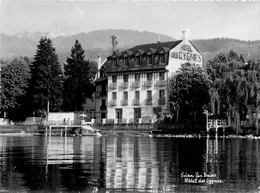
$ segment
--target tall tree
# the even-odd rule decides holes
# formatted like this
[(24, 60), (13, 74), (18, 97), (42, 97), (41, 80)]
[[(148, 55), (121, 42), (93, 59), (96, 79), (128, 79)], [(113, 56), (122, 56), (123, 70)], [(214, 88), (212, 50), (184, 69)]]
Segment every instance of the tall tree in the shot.
[(255, 126), (258, 133), (258, 116), (254, 116), (259, 114), (260, 100), (260, 72), (259, 67), (256, 63), (249, 61), (247, 65), (242, 56), (233, 51), (229, 51), (231, 52), (227, 54), (222, 53), (213, 59), (208, 62), (207, 67), (207, 71), (211, 78), (213, 82), (213, 86), (210, 91), (211, 95), (211, 110), (215, 115), (219, 116), (228, 120), (229, 125), (233, 125), (237, 133), (240, 131), (241, 125), (241, 121), (249, 118), (248, 121), (252, 124), (255, 119)]
[(4, 112), (6, 112), (6, 116), (11, 120), (16, 121), (21, 121), (25, 119), (25, 114), (24, 112), (26, 108), (25, 105), (25, 98), (28, 86), (28, 83), (30, 78), (30, 74), (29, 61), (25, 58), (18, 58), (20, 59), (15, 59), (10, 63), (3, 66), (1, 76), (1, 89), (2, 93), (1, 98), (1, 107)]
[(61, 69), (60, 65), (58, 61), (58, 57), (50, 39), (45, 37), (42, 37), (39, 42), (34, 60), (32, 64), (31, 69), (32, 76), (30, 82), (28, 96), (30, 100), (31, 113), (34, 112), (36, 116), (40, 116), (44, 114), (48, 111), (58, 111), (61, 109), (62, 101), (62, 82), (63, 78)]
[(74, 45), (71, 50), (71, 54), (69, 59), (69, 56), (66, 61), (67, 63), (64, 67), (65, 73), (64, 71), (65, 76), (64, 87), (64, 101), (63, 106), (64, 110), (69, 111), (78, 111), (83, 109), (83, 105), (85, 101), (85, 98), (90, 98), (95, 88), (91, 80), (91, 76), (89, 71), (90, 69), (90, 62), (85, 60), (85, 52), (78, 40), (76, 40)]
[(202, 68), (190, 63), (185, 63), (187, 64), (183, 64), (177, 73), (170, 82), (170, 101), (172, 105), (173, 109), (173, 113), (176, 117), (176, 120), (182, 123), (199, 123), (204, 118), (203, 111), (204, 106), (208, 104), (209, 100), (209, 90), (210, 82), (207, 75)]

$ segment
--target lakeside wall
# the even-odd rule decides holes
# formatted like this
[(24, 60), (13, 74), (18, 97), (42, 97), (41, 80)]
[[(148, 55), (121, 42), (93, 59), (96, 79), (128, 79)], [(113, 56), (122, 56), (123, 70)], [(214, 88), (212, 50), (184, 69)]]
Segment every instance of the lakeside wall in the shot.
[(34, 134), (38, 134), (40, 129), (43, 127), (39, 125), (0, 125), (0, 134), (11, 133), (25, 133)]

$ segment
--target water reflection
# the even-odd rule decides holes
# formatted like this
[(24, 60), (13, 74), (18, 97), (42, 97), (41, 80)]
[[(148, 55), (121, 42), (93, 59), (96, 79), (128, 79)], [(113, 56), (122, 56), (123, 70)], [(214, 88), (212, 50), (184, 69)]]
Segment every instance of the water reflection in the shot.
[(199, 139), (155, 138), (125, 136), (91, 137), (45, 137), (41, 136), (23, 137), (0, 137), (0, 191), (21, 192), (113, 192), (210, 192), (256, 192), (260, 184), (260, 164), (259, 149), (260, 144), (259, 140), (237, 139), (221, 139), (217, 140), (208, 138)]

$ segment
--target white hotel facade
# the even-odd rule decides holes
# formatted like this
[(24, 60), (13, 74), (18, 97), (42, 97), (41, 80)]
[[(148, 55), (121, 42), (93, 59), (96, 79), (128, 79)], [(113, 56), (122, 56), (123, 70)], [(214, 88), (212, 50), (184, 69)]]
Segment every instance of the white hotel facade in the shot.
[[(167, 42), (160, 42), (151, 44), (139, 45), (119, 53), (120, 52), (115, 52), (112, 56), (108, 57), (106, 61), (102, 66), (102, 72), (100, 79), (104, 80), (106, 78), (107, 87), (102, 86), (106, 92), (105, 98), (102, 98), (102, 106), (106, 106), (106, 111), (99, 112), (101, 108), (96, 105), (96, 119), (100, 119), (102, 123), (131, 123), (135, 122), (140, 123), (154, 122), (162, 115), (160, 114), (169, 112), (169, 105), (168, 100), (169, 96), (168, 91), (168, 81), (173, 74), (180, 68), (182, 64), (189, 62), (202, 66), (203, 64), (203, 60), (202, 56), (192, 43), (184, 38), (183, 40)], [(97, 104), (101, 104), (99, 98), (95, 99)], [(100, 85), (97, 84), (97, 89), (100, 90)], [(100, 81), (97, 78), (97, 83)]]

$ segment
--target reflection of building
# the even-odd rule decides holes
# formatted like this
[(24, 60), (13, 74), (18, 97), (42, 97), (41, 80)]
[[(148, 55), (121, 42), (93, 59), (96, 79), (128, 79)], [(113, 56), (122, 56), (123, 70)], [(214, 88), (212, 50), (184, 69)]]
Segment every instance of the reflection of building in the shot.
[(166, 184), (169, 175), (168, 168), (160, 168), (159, 163), (160, 161), (158, 157), (157, 147), (157, 143), (153, 139), (147, 138), (141, 139), (137, 137), (123, 137), (110, 137), (106, 139), (106, 165), (106, 171), (105, 175), (106, 187), (108, 189), (125, 189), (130, 191), (136, 189), (139, 191), (144, 190), (156, 190), (163, 189), (164, 184)]
[(109, 122), (117, 123), (146, 122), (154, 122), (163, 112), (167, 112), (168, 108), (169, 108), (167, 87), (169, 78), (175, 73), (177, 69), (181, 67), (181, 64), (189, 62), (197, 64), (201, 66), (203, 61), (201, 54), (197, 50), (190, 42), (184, 38), (183, 40), (168, 42), (161, 42), (143, 45), (139, 45), (119, 53), (120, 52), (114, 52), (104, 63), (101, 70), (102, 74), (99, 79), (96, 80), (96, 99), (100, 99), (100, 103), (96, 101), (96, 110), (100, 115), (97, 119), (103, 119), (102, 123)]

